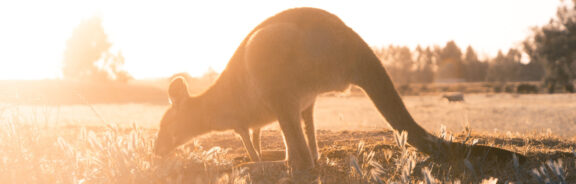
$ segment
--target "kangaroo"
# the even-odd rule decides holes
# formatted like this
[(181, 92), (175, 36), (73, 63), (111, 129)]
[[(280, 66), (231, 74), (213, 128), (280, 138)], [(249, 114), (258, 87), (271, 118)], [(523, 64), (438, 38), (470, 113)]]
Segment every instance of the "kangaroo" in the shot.
[(450, 102), (463, 102), (464, 100), (464, 95), (461, 93), (448, 93), (450, 94), (445, 94), (441, 97), (444, 98), (445, 98)]
[[(313, 115), (314, 103), (318, 95), (328, 92), (344, 90), (351, 85), (357, 85), (366, 93), (393, 129), (408, 132), (408, 143), (427, 154), (446, 153), (447, 147), (463, 146), (457, 143), (437, 144), (443, 140), (429, 133), (415, 122), (409, 113), (381, 62), (363, 39), (336, 16), (326, 11), (313, 8), (296, 8), (283, 11), (269, 18), (254, 28), (242, 42), (217, 80), (209, 89), (197, 96), (192, 96), (188, 93), (185, 81), (181, 78), (177, 78), (171, 82), (168, 91), (171, 104), (161, 121), (155, 148), (156, 155), (165, 155), (175, 148), (196, 136), (214, 131), (235, 130), (240, 136), (251, 159), (255, 161), (260, 160), (259, 128), (278, 120), (282, 132), (286, 149), (286, 158), (289, 168), (294, 171), (307, 171), (315, 167), (315, 162), (319, 157), (315, 134)], [(494, 150), (508, 154), (509, 152), (491, 147), (487, 150)]]

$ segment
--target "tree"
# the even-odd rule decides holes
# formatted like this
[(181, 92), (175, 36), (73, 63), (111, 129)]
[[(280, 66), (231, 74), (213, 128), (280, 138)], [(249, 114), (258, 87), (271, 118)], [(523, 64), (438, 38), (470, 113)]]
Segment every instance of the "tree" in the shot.
[(101, 19), (97, 17), (94, 17), (83, 21), (76, 27), (66, 44), (66, 49), (64, 53), (62, 73), (64, 78), (77, 80), (100, 81), (106, 81), (115, 80), (125, 82), (133, 78), (125, 71), (121, 69), (125, 62), (125, 58), (120, 51), (116, 54), (111, 54), (109, 50), (112, 45), (108, 40), (103, 28)]
[(486, 75), (488, 68), (488, 64), (479, 60), (477, 55), (472, 46), (468, 46), (466, 50), (465, 55), (463, 61), (464, 78), (469, 82), (476, 82), (483, 81), (486, 79)]
[(574, 74), (573, 63), (574, 59), (576, 59), (576, 4), (570, 2), (562, 1), (562, 5), (558, 8), (556, 17), (550, 20), (550, 21), (547, 25), (540, 27), (533, 28), (533, 35), (527, 38), (523, 43), (525, 52), (529, 55), (531, 60), (542, 62), (546, 70), (545, 75), (545, 82), (549, 88), (549, 92), (553, 94), (556, 84), (562, 85), (568, 90), (566, 91), (574, 92), (574, 88), (572, 82)]
[(419, 45), (416, 49), (416, 53), (417, 55), (416, 59), (417, 67), (417, 71), (415, 72), (416, 80), (417, 82), (426, 83), (432, 83), (434, 80), (434, 55), (429, 47), (428, 47), (424, 50)]
[(490, 63), (489, 69), (486, 77), (487, 81), (496, 82), (502, 82), (519, 81), (519, 72), (522, 65), (520, 61), (521, 61), (521, 54), (518, 50), (514, 49), (509, 49), (508, 53), (505, 55), (499, 50), (498, 54)]
[(531, 60), (528, 64), (523, 64), (521, 68), (519, 73), (521, 81), (539, 81), (543, 79), (545, 74), (545, 69), (544, 65), (541, 61), (537, 60)]
[(413, 82), (413, 78), (414, 67), (413, 69), (415, 63), (412, 57), (412, 53), (408, 47), (404, 46), (395, 46), (391, 45), (386, 49), (382, 49), (377, 52), (382, 63), (385, 65), (388, 72), (394, 82), (404, 85)]
[(407, 83), (407, 81), (405, 77), (405, 72), (403, 66), (405, 62), (400, 60), (399, 57), (403, 57), (399, 55), (401, 48), (393, 45), (389, 45), (388, 47), (384, 48), (385, 47), (381, 48), (374, 49), (374, 52), (380, 60), (382, 64), (382, 65), (386, 66), (386, 69), (392, 80), (396, 83), (403, 83), (401, 84)]
[(438, 70), (437, 75), (437, 79), (441, 81), (459, 81), (463, 79), (462, 53), (460, 49), (454, 41), (449, 41), (441, 51), (439, 54)]

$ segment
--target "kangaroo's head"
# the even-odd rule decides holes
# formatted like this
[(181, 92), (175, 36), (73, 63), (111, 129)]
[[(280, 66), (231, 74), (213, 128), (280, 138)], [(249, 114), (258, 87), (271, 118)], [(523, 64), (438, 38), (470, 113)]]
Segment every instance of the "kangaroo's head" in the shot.
[(156, 140), (154, 153), (159, 156), (163, 156), (173, 151), (177, 147), (185, 143), (195, 136), (208, 131), (208, 126), (207, 122), (204, 118), (200, 100), (198, 98), (190, 96), (186, 82), (183, 78), (180, 77), (173, 80), (170, 85), (168, 91), (170, 99), (171, 105), (164, 115), (160, 123), (160, 129)]

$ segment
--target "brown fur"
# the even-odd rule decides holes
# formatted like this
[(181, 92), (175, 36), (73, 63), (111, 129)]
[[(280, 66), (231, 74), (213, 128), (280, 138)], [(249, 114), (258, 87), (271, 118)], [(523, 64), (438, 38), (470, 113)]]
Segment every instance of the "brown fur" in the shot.
[[(436, 143), (442, 141), (430, 134), (418, 125), (409, 114), (384, 68), (369, 46), (350, 28), (334, 15), (322, 10), (311, 8), (297, 8), (284, 11), (264, 21), (253, 30), (240, 45), (217, 81), (203, 94), (193, 97), (187, 94), (184, 80), (180, 78), (175, 79), (170, 86), (169, 91), (172, 104), (163, 117), (155, 149), (157, 154), (163, 155), (196, 136), (214, 131), (233, 129), (240, 135), (252, 160), (260, 161), (259, 128), (277, 120), (283, 133), (287, 151), (287, 158), (290, 168), (296, 171), (305, 171), (313, 168), (318, 157), (313, 118), (313, 106), (317, 95), (327, 92), (346, 89), (350, 84), (358, 85), (365, 91), (394, 130), (408, 132), (408, 142), (423, 152), (432, 154), (441, 149)], [(249, 136), (250, 129), (257, 135)]]

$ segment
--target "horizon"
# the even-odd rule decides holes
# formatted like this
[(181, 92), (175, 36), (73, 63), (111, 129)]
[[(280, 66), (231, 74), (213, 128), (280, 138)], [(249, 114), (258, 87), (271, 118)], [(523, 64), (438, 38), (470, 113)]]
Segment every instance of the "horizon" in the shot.
[(471, 45), (481, 57), (493, 57), (500, 49), (504, 52), (510, 48), (516, 48), (520, 42), (529, 35), (531, 27), (544, 25), (555, 16), (559, 1), (523, 1), (517, 0), (504, 2), (493, 0), (480, 2), (448, 0), (434, 1), (417, 0), (397, 2), (363, 2), (348, 3), (341, 1), (334, 2), (325, 0), (307, 1), (284, 0), (276, 2), (258, 1), (233, 2), (225, 1), (198, 2), (160, 1), (149, 2), (127, 1), (92, 1), (78, 2), (71, 0), (60, 0), (55, 2), (27, 1), (0, 2), (0, 41), (0, 80), (22, 80), (55, 79), (61, 78), (62, 58), (68, 40), (76, 26), (83, 20), (96, 16), (100, 17), (109, 42), (112, 43), (111, 53), (122, 52), (126, 60), (124, 69), (137, 79), (148, 79), (168, 77), (175, 73), (186, 72), (193, 76), (200, 76), (210, 68), (218, 72), (222, 71), (238, 45), (251, 30), (263, 20), (286, 9), (297, 7), (314, 7), (326, 10), (338, 16), (370, 45), (374, 47), (385, 47), (389, 45), (409, 46), (413, 50), (418, 44), (424, 47), (436, 45), (444, 46), (448, 41), (454, 40), (462, 50)]

